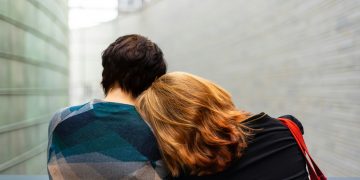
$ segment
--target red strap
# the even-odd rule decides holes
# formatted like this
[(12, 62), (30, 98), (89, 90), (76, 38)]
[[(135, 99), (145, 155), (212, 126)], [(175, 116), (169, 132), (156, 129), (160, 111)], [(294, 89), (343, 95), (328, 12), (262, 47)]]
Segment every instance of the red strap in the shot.
[(296, 141), (304, 156), (306, 160), (307, 165), (310, 177), (310, 180), (325, 180), (327, 179), (325, 176), (314, 161), (310, 155), (310, 154), (307, 148), (303, 137), (301, 131), (297, 125), (292, 121), (288, 119), (284, 118), (277, 118), (287, 127), (288, 127)]

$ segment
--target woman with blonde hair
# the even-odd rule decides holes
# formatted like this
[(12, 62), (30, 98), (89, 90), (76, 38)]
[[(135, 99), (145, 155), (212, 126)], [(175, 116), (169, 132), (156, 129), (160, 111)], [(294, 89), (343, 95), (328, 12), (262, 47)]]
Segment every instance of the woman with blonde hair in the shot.
[[(162, 76), (155, 81), (152, 86), (137, 98), (136, 108), (152, 128), (162, 152), (162, 156), (172, 176), (179, 179), (308, 179), (305, 159), (288, 129), (277, 120), (264, 113), (254, 115), (248, 112), (236, 109), (229, 93), (217, 85), (205, 79), (184, 72), (174, 72)], [(301, 122), (289, 115), (285, 117), (295, 122), (302, 129)]]

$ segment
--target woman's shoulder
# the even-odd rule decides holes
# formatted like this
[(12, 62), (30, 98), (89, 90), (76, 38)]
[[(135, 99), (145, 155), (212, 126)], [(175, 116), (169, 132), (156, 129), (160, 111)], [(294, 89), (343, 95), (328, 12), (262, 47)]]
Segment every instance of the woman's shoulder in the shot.
[(285, 118), (290, 120), (296, 124), (299, 128), (301, 131), (303, 135), (304, 133), (304, 129), (302, 124), (297, 118), (292, 115), (285, 115), (278, 117), (281, 118)]
[[(282, 126), (280, 122), (277, 118), (272, 117), (267, 114), (263, 112), (256, 114), (243, 121), (243, 123), (244, 123), (256, 129), (259, 128), (272, 128), (275, 126)], [(304, 133), (304, 131), (302, 123), (295, 117), (292, 115), (283, 115), (278, 118), (285, 118), (290, 120), (297, 124), (297, 125), (300, 129), (303, 135)]]

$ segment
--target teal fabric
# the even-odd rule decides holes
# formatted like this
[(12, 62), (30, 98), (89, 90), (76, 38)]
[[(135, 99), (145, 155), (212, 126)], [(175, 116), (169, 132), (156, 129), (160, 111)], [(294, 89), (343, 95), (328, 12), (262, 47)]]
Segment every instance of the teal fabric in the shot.
[(107, 179), (131, 178), (140, 179), (157, 179), (165, 177), (167, 174), (160, 159), (160, 155), (155, 138), (151, 130), (132, 105), (95, 100), (88, 103), (63, 109), (54, 115), (49, 126), (48, 165), (49, 178), (53, 178), (58, 177), (68, 179), (98, 179), (96, 178)]

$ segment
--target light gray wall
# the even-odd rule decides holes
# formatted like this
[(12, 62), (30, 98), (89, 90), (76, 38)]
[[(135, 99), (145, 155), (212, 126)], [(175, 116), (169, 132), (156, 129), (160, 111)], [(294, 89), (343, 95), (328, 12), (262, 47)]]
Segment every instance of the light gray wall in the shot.
[(141, 12), (98, 26), (72, 32), (73, 41), (72, 62), (73, 64), (71, 86), (71, 97), (73, 104), (96, 97), (101, 97), (102, 93), (99, 85), (101, 77), (101, 51), (118, 36), (130, 33), (140, 33), (158, 43), (164, 52), (171, 71), (187, 71), (210, 79), (220, 84), (231, 92), (237, 105), (242, 108), (255, 113), (263, 111), (273, 116), (292, 114), (302, 122), (305, 128), (305, 137), (312, 154), (326, 174), (330, 176), (360, 176), (360, 92), (360, 0), (288, 0), (284, 1), (276, 0), (230, 0), (226, 1), (210, 0), (197, 1), (189, 0), (163, 0), (153, 4)]
[(67, 12), (67, 0), (0, 0), (0, 119), (0, 174), (46, 174), (46, 158), (47, 130), (48, 122), (52, 114), (58, 109), (68, 104), (68, 41)]

